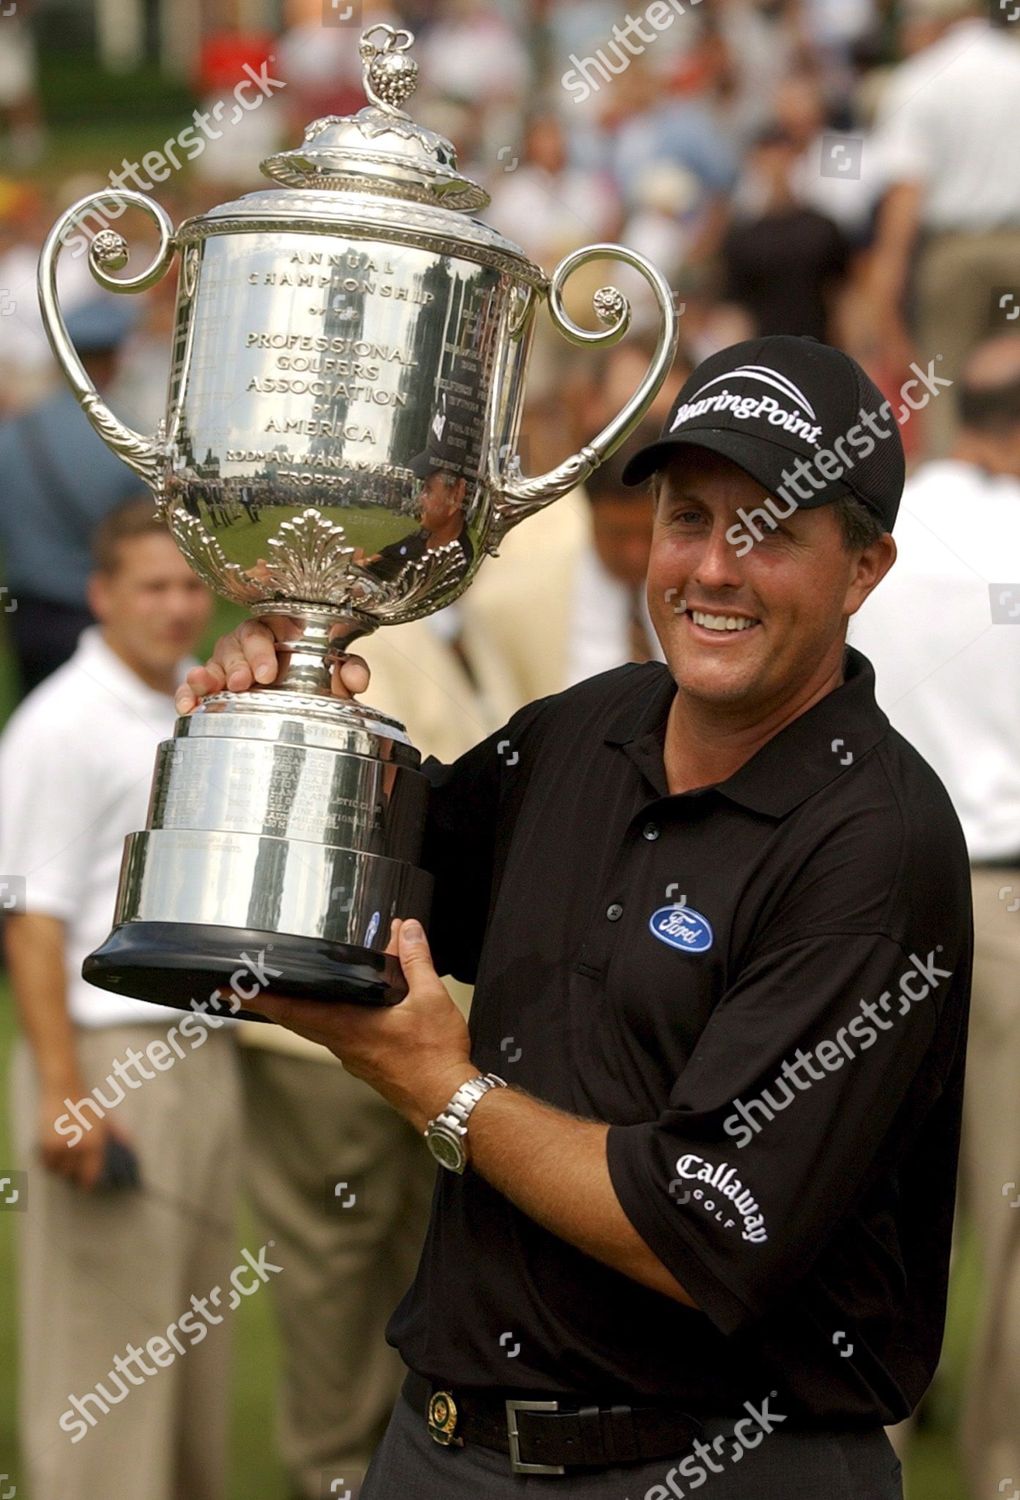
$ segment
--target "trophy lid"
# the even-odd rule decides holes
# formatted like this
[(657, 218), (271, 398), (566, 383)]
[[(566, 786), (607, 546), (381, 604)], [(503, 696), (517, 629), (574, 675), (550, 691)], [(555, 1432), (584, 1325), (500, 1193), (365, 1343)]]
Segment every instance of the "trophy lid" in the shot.
[(413, 33), (380, 23), (363, 33), (358, 47), (364, 64), (364, 88), (371, 103), (352, 116), (329, 115), (315, 120), (306, 128), (302, 146), (267, 157), (261, 164), (264, 174), (290, 187), (365, 192), (465, 211), (483, 208), (491, 201), (485, 189), (457, 172), (455, 147), (444, 137), (414, 122), (400, 107), (417, 86), (418, 65), (409, 54)]

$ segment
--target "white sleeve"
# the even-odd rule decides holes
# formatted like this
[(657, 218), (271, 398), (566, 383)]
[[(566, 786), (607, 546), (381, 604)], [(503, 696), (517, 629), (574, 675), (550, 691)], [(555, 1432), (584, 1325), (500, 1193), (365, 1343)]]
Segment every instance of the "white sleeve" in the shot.
[(866, 148), (870, 150), (872, 158), (871, 169), (886, 186), (907, 182), (928, 184), (933, 172), (933, 123), (930, 117), (930, 92), (916, 76), (894, 78), (888, 85), (879, 109), (875, 130)]
[(38, 704), (27, 704), (17, 711), (0, 738), (0, 878), (4, 882), (0, 900), (7, 908), (50, 915), (67, 920), (77, 911), (89, 873), (90, 831), (105, 811), (97, 805), (83, 746), (72, 725), (54, 716), (38, 714)]

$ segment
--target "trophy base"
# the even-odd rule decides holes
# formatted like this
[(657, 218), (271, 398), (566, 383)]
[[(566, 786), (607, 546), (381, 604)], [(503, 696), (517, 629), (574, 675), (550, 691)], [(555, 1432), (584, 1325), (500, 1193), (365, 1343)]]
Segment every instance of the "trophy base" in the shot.
[[(83, 961), (82, 977), (104, 990), (182, 1010), (261, 1021), (266, 1018), (242, 1009), (246, 991), (250, 999), (260, 979), (258, 964), (266, 965), (270, 982), (261, 987), (286, 996), (317, 1001), (326, 1005), (344, 1002), (371, 1005), (394, 1005), (405, 997), (408, 989), (397, 957), (354, 945), (239, 927), (214, 927), (199, 923), (135, 920), (117, 925), (103, 944)], [(245, 954), (256, 961), (246, 966)], [(233, 979), (237, 986), (230, 1000)]]

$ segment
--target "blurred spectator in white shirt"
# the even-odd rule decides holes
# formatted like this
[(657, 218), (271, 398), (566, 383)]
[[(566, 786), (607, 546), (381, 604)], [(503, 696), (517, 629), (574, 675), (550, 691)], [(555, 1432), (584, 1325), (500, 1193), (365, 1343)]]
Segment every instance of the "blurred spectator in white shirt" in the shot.
[(534, 261), (548, 269), (567, 252), (591, 241), (613, 238), (619, 227), (619, 199), (609, 174), (575, 167), (569, 162), (569, 142), (561, 119), (549, 110), (533, 114), (525, 125), (520, 161), (514, 148), (503, 155), (502, 168), (489, 183), (492, 203), (486, 211), (486, 219), (519, 244)]
[[(870, 145), (871, 170), (889, 188), (880, 212), (871, 288), (872, 313), (889, 357), (904, 369), (912, 357), (939, 358), (941, 376), (957, 379), (969, 350), (987, 333), (1010, 330), (999, 298), (1009, 295), (1020, 306), (1020, 178), (1015, 147), (1020, 135), (1020, 42), (1015, 24), (991, 25), (983, 0), (910, 0), (907, 17), (925, 19), (931, 41), (896, 69), (881, 99), (875, 139)], [(952, 442), (956, 425), (951, 403), (940, 402), (927, 413), (926, 430), (933, 453), (944, 457)], [(915, 340), (908, 329), (904, 302), (912, 274), (916, 295)]]
[(519, 23), (513, 27), (489, 0), (439, 0), (434, 9), (435, 18), (422, 34), (416, 51), (425, 93), (484, 107), (484, 136), (480, 152), (485, 160), (494, 161), (501, 146), (509, 145), (515, 138), (521, 111), (533, 80), (531, 58)]
[(817, 77), (805, 71), (797, 71), (784, 80), (776, 91), (773, 107), (775, 121), (793, 142), (797, 153), (791, 179), (796, 197), (802, 204), (823, 214), (836, 223), (854, 245), (866, 241), (877, 196), (876, 185), (869, 174), (851, 171), (841, 173), (830, 169), (832, 147), (841, 135), (861, 137), (861, 132), (837, 131), (829, 126), (825, 97)]
[[(356, 0), (348, 6), (338, 0), (329, 24), (325, 24), (326, 11), (322, 0), (284, 0), (284, 31), (275, 42), (275, 68), (289, 86), (281, 96), (286, 107), (291, 144), (297, 144), (306, 126), (316, 119), (331, 114), (354, 114), (367, 103), (363, 87), (363, 63), (357, 46), (362, 32), (381, 22), (397, 27), (401, 24), (393, 7), (384, 0)], [(352, 11), (348, 24), (340, 23), (347, 9)]]
[(851, 624), (850, 640), (875, 666), (877, 700), (895, 726), (930, 763), (950, 794), (964, 831), (973, 868), (974, 965), (961, 1162), (961, 1194), (977, 1231), (983, 1282), (961, 1431), (971, 1493), (975, 1496), (1002, 1494), (1004, 1475), (1020, 1475), (1020, 1234), (1009, 1208), (1020, 1158), (1020, 920), (1020, 335), (1001, 335), (978, 346), (962, 370), (959, 388), (960, 430), (950, 458), (924, 464), (908, 482), (896, 525), (897, 561)]

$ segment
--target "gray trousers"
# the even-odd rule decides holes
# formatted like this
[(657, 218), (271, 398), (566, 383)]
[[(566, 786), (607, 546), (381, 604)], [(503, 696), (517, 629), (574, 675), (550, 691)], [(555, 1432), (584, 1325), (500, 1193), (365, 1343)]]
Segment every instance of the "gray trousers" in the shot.
[(902, 1500), (901, 1467), (882, 1428), (861, 1432), (812, 1431), (784, 1433), (780, 1425), (767, 1435), (759, 1430), (757, 1446), (745, 1447), (735, 1441), (734, 1427), (741, 1420), (705, 1420), (703, 1441), (712, 1451), (717, 1472), (697, 1471), (688, 1464), (685, 1475), (676, 1470), (686, 1455), (569, 1476), (512, 1476), (507, 1456), (481, 1446), (441, 1447), (429, 1437), (424, 1418), (401, 1396), (360, 1491), (360, 1500), (495, 1500), (526, 1495), (555, 1500), (562, 1496), (583, 1497), (587, 1500), (676, 1500), (696, 1492), (706, 1500)]

